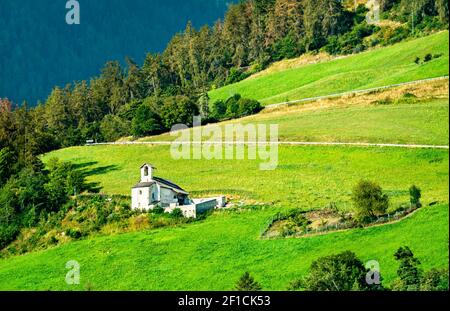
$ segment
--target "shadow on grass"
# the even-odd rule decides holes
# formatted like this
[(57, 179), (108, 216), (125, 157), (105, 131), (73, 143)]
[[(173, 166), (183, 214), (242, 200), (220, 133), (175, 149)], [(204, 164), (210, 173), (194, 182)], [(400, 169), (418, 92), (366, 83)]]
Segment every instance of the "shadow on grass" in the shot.
[[(98, 162), (86, 162), (84, 163), (79, 163), (74, 165), (75, 170), (79, 171), (82, 175), (85, 178), (93, 176), (102, 175), (112, 171), (119, 170), (119, 165), (113, 165), (97, 167), (92, 167), (98, 164)], [(85, 190), (91, 193), (99, 193), (102, 188), (98, 182), (86, 182), (86, 188)]]

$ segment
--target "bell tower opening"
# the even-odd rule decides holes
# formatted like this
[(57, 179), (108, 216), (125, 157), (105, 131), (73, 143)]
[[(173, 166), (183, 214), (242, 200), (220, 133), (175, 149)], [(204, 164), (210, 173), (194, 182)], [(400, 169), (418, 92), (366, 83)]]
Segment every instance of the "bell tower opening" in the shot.
[(141, 182), (149, 182), (153, 181), (153, 170), (156, 169), (152, 165), (148, 164), (144, 164), (141, 168)]

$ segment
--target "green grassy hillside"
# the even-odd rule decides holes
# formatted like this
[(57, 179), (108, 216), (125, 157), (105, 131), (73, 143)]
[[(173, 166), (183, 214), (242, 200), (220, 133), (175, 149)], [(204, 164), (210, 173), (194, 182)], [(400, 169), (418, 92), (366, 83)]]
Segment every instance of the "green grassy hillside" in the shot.
[[(77, 289), (112, 290), (230, 290), (242, 272), (250, 271), (266, 290), (284, 290), (290, 281), (305, 275), (312, 261), (319, 257), (348, 250), (354, 251), (363, 261), (374, 260), (379, 261), (384, 282), (388, 284), (395, 278), (397, 267), (393, 254), (401, 246), (408, 245), (420, 260), (424, 269), (448, 267), (449, 212), (448, 199), (449, 175), (449, 151), (444, 149), (421, 149), (331, 146), (279, 146), (277, 170), (263, 172), (258, 166), (264, 160), (174, 160), (169, 146), (149, 145), (112, 145), (73, 147), (46, 154), (42, 158), (45, 163), (54, 157), (73, 162), (86, 174), (88, 181), (98, 184), (106, 194), (130, 194), (131, 188), (140, 178), (139, 166), (146, 161), (158, 167), (156, 175), (174, 181), (196, 197), (225, 194), (239, 207), (213, 213), (204, 220), (180, 226), (118, 235), (93, 237), (46, 250), (0, 260), (0, 289), (72, 290)], [(413, 89), (420, 97), (406, 96), (404, 90), (320, 102), (268, 111), (244, 119), (225, 122), (220, 127), (231, 122), (279, 124), (281, 141), (334, 141), (448, 145), (448, 87), (432, 84)], [(276, 98), (271, 96), (287, 92), (309, 96), (302, 92), (335, 92), (353, 86), (363, 88), (406, 78), (413, 79), (448, 73), (448, 53), (440, 50), (448, 41), (446, 32), (429, 37), (323, 64), (312, 65), (242, 82), (235, 87), (256, 83), (246, 90), (256, 93), (258, 87), (267, 83), (271, 88), (259, 87), (261, 99)], [(391, 210), (409, 201), (408, 189), (413, 183), (421, 188), (424, 207), (402, 221), (387, 225), (295, 239), (260, 240), (259, 235), (268, 219), (280, 211), (289, 208), (318, 209), (333, 203), (341, 210), (349, 210), (352, 189), (360, 179), (369, 179), (379, 183), (390, 198)], [(81, 265), (81, 285), (72, 287), (65, 284), (65, 262), (76, 259)], [(414, 65), (414, 54), (423, 57), (431, 48), (434, 53), (443, 52), (442, 56), (424, 65)], [(142, 140), (172, 140), (167, 134)], [(394, 101), (385, 101), (386, 97), (397, 93)], [(349, 76), (358, 76), (355, 81), (344, 82)], [(327, 84), (325, 88), (313, 88), (322, 83)], [(304, 85), (299, 93), (296, 85)]]
[[(395, 277), (398, 266), (392, 254), (402, 245), (409, 245), (421, 262), (425, 270), (435, 267), (446, 267), (448, 263), (448, 204), (425, 208), (402, 222), (390, 225), (350, 231), (300, 239), (258, 240), (259, 229), (274, 210), (246, 211), (239, 213), (218, 212), (203, 222), (182, 227), (105, 237), (76, 242), (49, 250), (0, 261), (0, 290), (73, 290), (90, 288), (96, 290), (231, 290), (238, 278), (247, 270), (251, 272), (266, 290), (285, 290), (289, 282), (305, 274), (312, 261), (318, 257), (346, 250), (352, 250), (365, 261), (375, 260), (379, 262), (385, 285)], [(64, 282), (66, 273), (65, 262), (76, 259), (81, 265), (81, 285), (69, 286)]]
[[(305, 65), (301, 67), (246, 80), (214, 90), (209, 93), (212, 102), (221, 99), (225, 99), (237, 93), (245, 97), (256, 99), (265, 104), (269, 104), (337, 93), (353, 90), (364, 89), (439, 76), (448, 75), (449, 70), (448, 65), (449, 61), (448, 52), (449, 47), (448, 30), (430, 36), (397, 44), (390, 47), (377, 49), (344, 58), (316, 64)], [(419, 65), (414, 62), (417, 56), (422, 59), (429, 53), (433, 55), (440, 55), (440, 57)]]
[[(448, 190), (448, 150), (424, 150), (380, 148), (279, 146), (279, 165), (275, 171), (259, 171), (260, 160), (173, 160), (168, 146), (131, 145), (133, 146), (107, 146), (77, 147), (60, 150), (44, 157), (45, 162), (52, 157), (79, 163), (90, 175), (89, 180), (100, 183), (105, 193), (129, 195), (131, 187), (137, 182), (140, 176), (139, 167), (146, 162), (154, 164), (158, 168), (157, 175), (172, 180), (185, 188), (195, 196), (201, 196), (207, 194), (223, 194), (246, 200), (273, 204), (286, 207), (320, 208), (333, 201), (343, 208), (350, 198), (352, 187), (362, 178), (372, 179), (380, 183), (391, 195), (393, 204), (397, 204), (408, 200), (408, 187), (415, 183), (422, 188), (425, 202), (440, 201), (447, 202)], [(273, 195), (279, 192), (283, 195)]]
[[(352, 105), (352, 99), (343, 100), (338, 105), (324, 106), (313, 104), (308, 110), (300, 106), (261, 113), (247, 118), (224, 122), (219, 124), (223, 130), (225, 125), (239, 123), (244, 125), (251, 124), (279, 124), (279, 141), (349, 142), (385, 143), (398, 144), (412, 144), (449, 145), (449, 102), (447, 97), (441, 99), (428, 99), (399, 104), (379, 105), (374, 104), (366, 105)], [(166, 134), (143, 138), (139, 140), (144, 142), (159, 141), (171, 141), (177, 137)], [(448, 80), (441, 82), (448, 84)]]
[[(364, 260), (379, 260), (386, 284), (394, 279), (397, 267), (393, 254), (400, 245), (409, 245), (422, 263), (424, 269), (448, 266), (448, 150), (336, 147), (293, 147), (281, 146), (279, 150), (279, 168), (274, 171), (262, 171), (258, 170), (259, 160), (209, 161), (176, 161), (172, 159), (167, 146), (134, 145), (130, 146), (97, 146), (68, 148), (45, 155), (44, 162), (53, 157), (76, 162), (89, 176), (89, 180), (100, 183), (104, 192), (129, 194), (130, 188), (139, 178), (139, 166), (144, 162), (154, 163), (158, 168), (157, 174), (179, 183), (195, 196), (210, 194), (226, 194), (249, 203), (269, 203), (269, 207), (217, 212), (200, 222), (179, 227), (93, 238), (42, 251), (0, 260), (0, 289), (72, 290), (89, 288), (100, 290), (223, 290), (232, 289), (235, 280), (248, 269), (266, 289), (285, 290), (288, 282), (305, 274), (312, 261), (318, 257), (346, 250), (353, 250)], [(439, 205), (427, 206), (410, 217), (396, 224), (298, 239), (259, 240), (259, 233), (268, 219), (280, 210), (293, 207), (320, 208), (334, 201), (340, 209), (347, 209), (352, 186), (361, 178), (368, 178), (380, 183), (390, 196), (393, 207), (408, 200), (408, 188), (413, 182), (423, 189), (423, 203), (439, 201)], [(72, 288), (65, 284), (65, 262), (76, 259), (81, 265), (81, 285)]]

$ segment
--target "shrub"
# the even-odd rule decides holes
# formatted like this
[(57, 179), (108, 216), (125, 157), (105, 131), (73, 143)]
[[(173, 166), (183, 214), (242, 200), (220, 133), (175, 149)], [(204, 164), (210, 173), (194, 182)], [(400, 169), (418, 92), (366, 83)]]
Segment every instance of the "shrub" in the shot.
[(7, 181), (13, 172), (12, 171), (12, 167), (13, 167), (15, 162), (16, 162), (14, 154), (9, 148), (2, 148), (4, 149), (0, 149), (0, 187)]
[(282, 227), (280, 230), (280, 233), (282, 237), (287, 237), (292, 235), (296, 233), (296, 224), (291, 221), (287, 221)]
[(364, 22), (355, 26), (351, 31), (339, 36), (332, 36), (328, 39), (328, 43), (323, 49), (328, 53), (333, 55), (338, 54), (348, 54), (360, 52), (366, 49), (363, 39), (371, 35), (378, 29), (376, 26), (370, 25)]
[(240, 68), (232, 67), (229, 72), (228, 76), (225, 82), (226, 85), (229, 84), (235, 83), (243, 80), (250, 76), (250, 73), (246, 72), (245, 72), (241, 69)]
[(262, 290), (262, 288), (260, 284), (251, 276), (249, 272), (245, 272), (237, 282), (235, 286), (235, 290), (240, 291), (258, 291)]
[[(313, 262), (310, 268), (310, 273), (305, 279), (304, 286), (307, 291), (342, 291), (376, 289), (371, 287), (366, 282), (366, 277), (367, 271), (364, 265), (353, 252), (347, 251), (336, 255), (322, 257)], [(377, 289), (382, 289), (381, 285), (377, 285), (376, 288)]]
[(421, 195), (421, 189), (417, 187), (414, 185), (412, 185), (409, 190), (410, 196), (410, 201), (411, 205), (420, 207), (421, 205), (420, 201)]
[(225, 116), (228, 118), (234, 118), (238, 116), (239, 106), (239, 100), (241, 99), (241, 95), (240, 94), (236, 94), (231, 97), (225, 102), (227, 108), (226, 111)]
[(224, 101), (220, 100), (218, 100), (212, 105), (211, 110), (211, 115), (215, 120), (219, 120), (223, 119), (226, 113), (227, 107)]
[(419, 289), (420, 285), (421, 277), (421, 272), (419, 268), (420, 262), (414, 255), (408, 246), (400, 247), (394, 255), (395, 259), (400, 263), (400, 265), (397, 271), (397, 274), (399, 278), (394, 284), (393, 289), (396, 290), (408, 291), (410, 290), (414, 291)]
[(241, 98), (238, 102), (239, 107), (238, 110), (236, 118), (237, 117), (241, 117), (251, 115), (259, 112), (263, 109), (262, 108), (261, 104), (256, 100)]
[(66, 235), (74, 239), (80, 239), (82, 236), (81, 230), (77, 228), (70, 228), (65, 231), (65, 233)]
[(421, 280), (420, 289), (422, 291), (449, 291), (449, 273), (448, 269), (433, 269), (424, 273), (424, 274)]
[(140, 137), (148, 135), (156, 134), (161, 132), (163, 128), (161, 124), (161, 120), (160, 116), (153, 111), (149, 106), (145, 105), (141, 105), (136, 111), (135, 115), (132, 121), (132, 134), (136, 137)]
[(231, 119), (251, 115), (257, 113), (263, 109), (263, 108), (259, 102), (255, 100), (244, 98), (242, 98), (240, 94), (235, 94), (229, 98), (225, 101), (219, 100), (215, 102), (211, 109), (211, 116), (214, 120), (219, 121), (227, 118)]
[(178, 219), (179, 218), (183, 218), (184, 216), (182, 210), (178, 208), (175, 208), (170, 214), (172, 218)]
[(275, 43), (272, 48), (272, 52), (273, 60), (277, 61), (283, 59), (288, 59), (293, 58), (299, 55), (304, 51), (299, 45), (297, 41), (293, 35), (292, 34), (288, 34), (288, 35), (281, 39), (276, 42)]
[(394, 102), (393, 101), (391, 98), (387, 97), (386, 98), (375, 101), (375, 104), (378, 105), (390, 105)]
[(361, 222), (365, 222), (376, 216), (383, 215), (386, 211), (389, 205), (389, 199), (387, 195), (382, 193), (382, 188), (377, 184), (370, 181), (360, 181), (353, 190), (352, 199), (354, 206), (356, 219)]
[(0, 249), (2, 249), (5, 247), (15, 239), (19, 233), (19, 229), (18, 225), (14, 223), (9, 223), (11, 224), (3, 225), (5, 224), (0, 224)]
[(297, 279), (293, 281), (292, 281), (288, 284), (287, 289), (289, 291), (298, 291), (305, 287), (304, 282), (302, 279)]
[(429, 54), (429, 53), (425, 55), (424, 60), (425, 63), (431, 61), (433, 58), (432, 54)]
[(156, 206), (152, 209), (152, 213), (157, 215), (164, 214), (164, 210), (165, 211), (161, 206), (158, 205)]
[(411, 93), (408, 92), (404, 94), (403, 95), (402, 97), (406, 99), (413, 99), (417, 98), (417, 96)]
[(100, 126), (100, 130), (103, 137), (106, 141), (111, 142), (115, 141), (122, 137), (129, 135), (129, 130), (130, 126), (129, 122), (125, 121), (118, 116), (114, 115), (107, 115), (102, 119)]
[(130, 218), (129, 222), (129, 226), (130, 230), (134, 231), (138, 231), (149, 227), (149, 220), (147, 216), (143, 214), (142, 214), (135, 217)]
[(160, 115), (162, 122), (163, 126), (167, 129), (171, 129), (173, 125), (180, 124), (191, 126), (193, 122), (193, 116), (197, 116), (199, 113), (199, 109), (195, 101), (190, 98), (186, 96), (172, 96), (164, 98), (163, 104), (160, 110)]

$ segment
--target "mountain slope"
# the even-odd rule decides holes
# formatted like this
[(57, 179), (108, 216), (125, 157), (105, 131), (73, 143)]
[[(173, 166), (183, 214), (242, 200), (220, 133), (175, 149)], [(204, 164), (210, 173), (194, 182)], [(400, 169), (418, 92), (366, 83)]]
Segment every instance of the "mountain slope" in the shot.
[[(275, 210), (245, 210), (240, 213), (217, 213), (203, 222), (181, 227), (97, 238), (73, 243), (45, 251), (29, 254), (0, 261), (0, 290), (85, 290), (89, 288), (95, 290), (231, 290), (239, 277), (246, 271), (250, 271), (266, 290), (286, 290), (288, 283), (305, 275), (312, 261), (319, 257), (345, 250), (354, 251), (363, 261), (376, 260), (380, 263), (384, 284), (389, 284), (395, 277), (398, 266), (393, 254), (400, 246), (408, 245), (420, 261), (423, 269), (448, 267), (448, 204), (424, 208), (408, 218), (396, 224), (299, 239), (258, 240), (259, 231)], [(65, 283), (65, 263), (70, 260), (77, 260), (80, 264), (80, 285), (70, 286)]]
[[(377, 49), (343, 58), (315, 64), (311, 64), (242, 81), (210, 92), (211, 103), (220, 99), (224, 100), (238, 92), (244, 97), (256, 99), (265, 104), (270, 104), (299, 99), (332, 94), (353, 90), (364, 89), (439, 76), (448, 75), (449, 50), (448, 30), (429, 36), (397, 44), (393, 46)], [(418, 64), (414, 62), (417, 56), (422, 60), (428, 54), (438, 57), (426, 63)]]
[(97, 75), (106, 61), (114, 60), (123, 61), (126, 56), (134, 58), (138, 63), (142, 63), (146, 52), (162, 52), (174, 34), (184, 29), (187, 22), (191, 20), (196, 28), (206, 24), (211, 24), (225, 13), (229, 0), (126, 0), (110, 0), (80, 1), (80, 25), (67, 25), (65, 19), (67, 11), (65, 5), (67, 1), (41, 0), (22, 0), (18, 1), (0, 0), (0, 50), (2, 54), (0, 61), (0, 98), (7, 97), (20, 105), (24, 99), (34, 106), (37, 100), (45, 100), (54, 86), (63, 86), (76, 80), (85, 80)]

